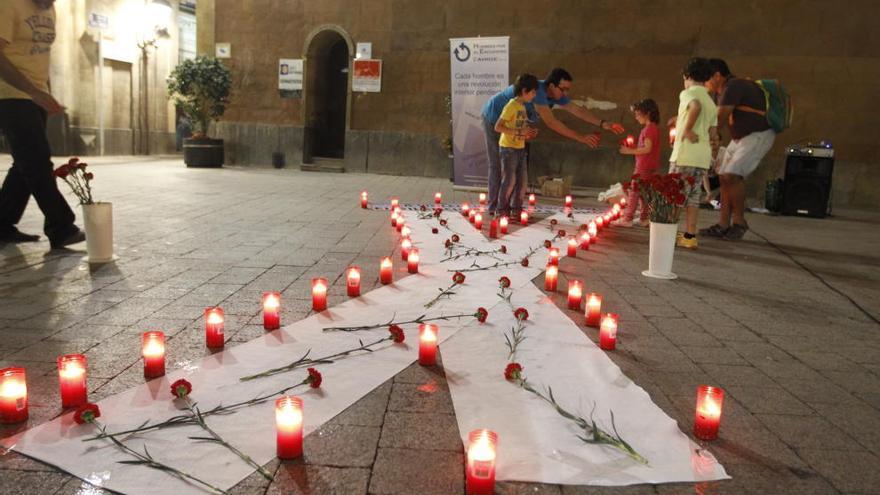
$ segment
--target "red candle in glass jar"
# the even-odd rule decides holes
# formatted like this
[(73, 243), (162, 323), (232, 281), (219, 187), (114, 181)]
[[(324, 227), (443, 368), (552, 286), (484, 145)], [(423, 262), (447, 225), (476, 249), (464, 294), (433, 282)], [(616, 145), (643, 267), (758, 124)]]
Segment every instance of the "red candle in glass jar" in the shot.
[(585, 232), (581, 233), (580, 238), (580, 243), (579, 245), (582, 250), (588, 250), (591, 242), (591, 238), (589, 233), (585, 231)]
[(529, 222), (529, 216), (528, 212), (524, 211), (522, 211), (520, 215), (520, 224), (524, 226), (527, 226)]
[(461, 208), (461, 212), (463, 216), (469, 216), (470, 208), (470, 206), (467, 202), (463, 202)]
[(474, 217), (474, 225), (477, 230), (481, 230), (483, 225), (483, 217), (481, 213), (476, 213)]
[(565, 198), (565, 207), (572, 207), (573, 199), (574, 198), (570, 195), (566, 195)]
[(487, 200), (487, 196), (486, 193), (479, 193), (479, 201), (480, 205), (486, 205)]
[(434, 203), (437, 205), (441, 204), (442, 200), (442, 195), (440, 192), (436, 192), (434, 196)]
[(410, 252), (412, 248), (412, 241), (408, 238), (404, 237), (401, 241), (401, 260), (406, 261)]
[(588, 225), (588, 232), (591, 238), (591, 243), (596, 242), (597, 238), (598, 231), (598, 227), (596, 221), (591, 221)]
[(622, 206), (620, 207), (626, 206), (627, 202), (627, 200), (625, 197), (621, 197), (619, 204)]
[(469, 222), (473, 224), (475, 220), (475, 216), (477, 215), (477, 211), (476, 208), (473, 208), (469, 210), (468, 215)]
[(586, 320), (586, 325), (592, 327), (599, 327), (600, 323), (601, 314), (602, 296), (595, 293), (589, 293), (587, 297), (585, 314)]
[(467, 453), (466, 478), (466, 495), (491, 495), (495, 493), (496, 451), (497, 447), (497, 434), (491, 430), (482, 429), (469, 432)]
[(618, 327), (618, 315), (613, 313), (607, 313), (602, 317), (599, 334), (600, 338), (600, 348), (604, 350), (614, 350), (616, 345), (616, 339)]
[(361, 192), (361, 208), (366, 209), (368, 205), (368, 193), (366, 190)]
[(597, 230), (601, 230), (605, 225), (605, 221), (603, 216), (599, 216), (595, 218), (595, 224), (597, 228)]
[(279, 292), (265, 292), (262, 298), (264, 329), (269, 330), (274, 330), (280, 328), (280, 301), (281, 297)]
[(560, 256), (558, 248), (553, 247), (549, 249), (548, 264), (554, 265), (558, 266), (559, 262), (559, 258)]
[(407, 261), (408, 269), (408, 273), (414, 274), (419, 272), (419, 252), (418, 248), (412, 248), (408, 256)]
[(499, 219), (499, 229), (501, 234), (507, 234), (508, 232), (509, 221), (508, 217), (504, 216)]
[(577, 257), (578, 241), (573, 237), (569, 238), (567, 248), (567, 257)]
[(294, 459), (302, 456), (303, 452), (303, 403), (300, 397), (283, 396), (277, 399), (275, 405), (276, 431), (276, 451), (278, 459)]
[(581, 303), (583, 295), (583, 282), (579, 280), (570, 280), (568, 284), (568, 308), (574, 310), (580, 310)]
[(86, 376), (87, 364), (86, 357), (81, 354), (69, 354), (57, 357), (57, 367), (59, 376), (60, 394), (63, 408), (76, 407), (87, 403), (87, 391)]
[(315, 311), (323, 311), (327, 309), (328, 280), (324, 278), (313, 278), (311, 282), (312, 288), (312, 299), (313, 303), (312, 308)]
[(401, 229), (400, 233), (402, 237), (410, 237), (412, 232), (411, 228), (408, 226), (404, 225)]
[(399, 216), (397, 212), (396, 211), (392, 211), (390, 218), (391, 224), (392, 227), (396, 228)]
[(421, 324), (419, 327), (419, 364), (423, 366), (434, 366), (436, 363), (436, 359), (438, 335), (438, 326), (433, 324)]
[(380, 282), (385, 285), (392, 283), (393, 277), (393, 264), (390, 257), (383, 257), (380, 264)]
[(498, 237), (498, 220), (496, 219), (492, 219), (490, 223), (489, 232), (489, 238), (493, 238), (493, 239)]
[(721, 417), (724, 395), (723, 389), (716, 387), (703, 385), (698, 387), (697, 392), (697, 399), (694, 429), (694, 433), (697, 438), (704, 440), (717, 440)]
[(159, 331), (149, 331), (142, 334), (142, 353), (144, 364), (144, 378), (157, 378), (165, 375), (165, 336), (163, 332)]
[(627, 135), (624, 142), (626, 147), (629, 148), (635, 148), (636, 141), (633, 135)]
[(360, 296), (360, 289), (361, 277), (360, 268), (356, 266), (350, 267), (347, 271), (346, 279), (347, 291), (347, 295), (350, 297), (356, 297)]
[(396, 197), (392, 197), (391, 200), (390, 204), (392, 209), (399, 207), (399, 199)]
[(531, 206), (535, 206), (536, 204), (536, 198), (535, 194), (531, 193), (533, 194), (529, 194), (528, 199), (528, 205)]
[(204, 315), (205, 325), (205, 330), (206, 346), (209, 348), (223, 348), (225, 339), (224, 332), (224, 323), (225, 319), (223, 310), (219, 307), (211, 307), (205, 309)]
[(397, 232), (402, 232), (401, 231), (404, 226), (406, 222), (405, 218), (401, 215), (399, 215), (397, 221), (397, 223), (396, 228)]
[(26, 379), (26, 373), (24, 368), (14, 367), (0, 369), (0, 423), (5, 424), (11, 424), (23, 422), (27, 420), (29, 415)]
[(554, 292), (557, 290), (558, 280), (558, 267), (554, 265), (547, 265), (545, 272), (545, 290), (549, 292)]

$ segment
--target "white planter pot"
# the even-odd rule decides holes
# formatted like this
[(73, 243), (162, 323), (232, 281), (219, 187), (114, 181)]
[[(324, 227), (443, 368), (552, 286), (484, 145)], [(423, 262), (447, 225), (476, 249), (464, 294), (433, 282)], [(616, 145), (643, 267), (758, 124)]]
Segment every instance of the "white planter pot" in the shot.
[(643, 276), (662, 279), (674, 279), (678, 277), (671, 271), (676, 240), (677, 228), (677, 224), (658, 223), (650, 222), (650, 231), (649, 264), (649, 269), (642, 272)]
[(112, 210), (112, 203), (97, 203), (89, 205), (82, 205), (86, 237), (88, 260), (91, 263), (105, 263), (113, 260), (113, 233)]

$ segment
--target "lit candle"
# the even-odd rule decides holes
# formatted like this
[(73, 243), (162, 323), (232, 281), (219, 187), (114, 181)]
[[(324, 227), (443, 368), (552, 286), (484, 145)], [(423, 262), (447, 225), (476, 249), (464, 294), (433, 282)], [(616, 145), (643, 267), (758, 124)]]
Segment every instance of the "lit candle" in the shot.
[(622, 206), (626, 206), (627, 202), (627, 201), (626, 197), (621, 197), (619, 204)]
[(405, 225), (401, 228), (400, 232), (402, 237), (410, 237), (410, 236), (412, 232), (410, 227)]
[(608, 213), (607, 213), (603, 216), (604, 224), (605, 225), (610, 225), (610, 223), (613, 217), (613, 216), (610, 212)]
[(480, 205), (486, 205), (487, 199), (486, 193), (479, 193), (479, 201)]
[(431, 324), (421, 324), (419, 327), (419, 364), (423, 366), (434, 366), (436, 363), (436, 358), (438, 334), (438, 329), (437, 325)]
[(390, 257), (383, 257), (380, 264), (380, 282), (385, 285), (392, 283), (393, 277), (393, 264)]
[(558, 266), (559, 262), (559, 256), (560, 256), (558, 248), (553, 247), (549, 249), (548, 264), (554, 265)]
[(528, 212), (524, 211), (522, 211), (520, 215), (520, 224), (524, 226), (527, 226), (529, 222), (529, 216)]
[(142, 334), (142, 354), (144, 362), (144, 378), (156, 378), (165, 375), (165, 336), (163, 332), (159, 331), (149, 331)]
[(396, 228), (399, 215), (396, 211), (392, 211), (390, 218), (391, 220), (391, 226)]
[(442, 195), (440, 192), (436, 192), (434, 196), (434, 203), (438, 205), (441, 204), (442, 200)]
[(545, 272), (545, 290), (549, 292), (554, 292), (557, 290), (558, 278), (558, 267), (555, 265), (547, 265)]
[(464, 202), (461, 207), (461, 212), (463, 216), (469, 216), (470, 208), (469, 204), (466, 202)]
[(407, 236), (401, 240), (401, 257), (403, 261), (406, 261), (410, 252), (412, 248), (412, 242)]
[(292, 459), (303, 456), (303, 403), (300, 397), (283, 396), (277, 399), (275, 405), (277, 458), (282, 459)]
[(503, 216), (499, 219), (499, 223), (500, 233), (503, 234), (507, 234), (508, 232), (508, 228), (509, 222), (508, 217), (504, 216)]
[(574, 310), (580, 310), (583, 293), (583, 282), (579, 280), (570, 280), (568, 284), (568, 308)]
[(393, 209), (399, 207), (399, 199), (396, 197), (392, 197), (390, 202), (392, 210)]
[(565, 207), (572, 207), (573, 199), (571, 195), (566, 195), (565, 198)]
[(619, 212), (620, 212), (621, 208), (620, 204), (616, 203), (612, 206), (612, 211), (615, 215), (616, 214)]
[(404, 227), (405, 223), (406, 222), (404, 217), (399, 215), (397, 220), (397, 224), (396, 228), (397, 232), (401, 232), (402, 228)]
[(328, 281), (324, 278), (313, 278), (311, 282), (312, 286), (312, 300), (313, 302), (312, 309), (319, 312), (327, 309), (327, 303)]
[(280, 328), (280, 292), (265, 292), (262, 297), (262, 301), (264, 321), (264, 329), (269, 330), (274, 330)]
[(675, 127), (671, 127), (669, 131), (669, 143), (672, 147), (676, 139), (677, 132)]
[(360, 287), (361, 277), (360, 268), (356, 266), (349, 268), (347, 272), (347, 293), (349, 297), (356, 297), (360, 296)]
[(365, 190), (361, 192), (361, 207), (365, 209), (367, 208), (368, 202), (368, 192)]
[(469, 432), (467, 455), (466, 478), (466, 495), (491, 495), (495, 493), (495, 467), (497, 443), (497, 434), (491, 430), (482, 429)]
[(468, 218), (470, 223), (474, 223), (477, 212), (476, 208), (473, 208), (469, 210), (468, 214)]
[(531, 193), (533, 194), (529, 194), (528, 199), (528, 205), (531, 206), (535, 206), (536, 204), (536, 198), (535, 194)]
[(490, 223), (489, 234), (489, 238), (493, 238), (493, 239), (498, 237), (498, 220), (496, 219), (492, 219)]
[(568, 239), (567, 254), (568, 257), (577, 257), (578, 242), (576, 238), (573, 237)]
[(694, 429), (694, 433), (697, 438), (704, 440), (715, 440), (718, 436), (718, 431), (720, 424), (724, 395), (723, 389), (716, 387), (703, 385), (698, 387), (697, 392), (697, 399)]
[(224, 332), (224, 323), (225, 319), (223, 310), (219, 307), (210, 307), (205, 309), (204, 315), (205, 325), (205, 330), (206, 346), (212, 349), (219, 348), (223, 348), (225, 339)]
[(587, 298), (585, 314), (586, 320), (586, 325), (592, 327), (599, 327), (600, 323), (601, 314), (602, 296), (595, 293), (589, 293)]
[(599, 216), (595, 218), (595, 224), (597, 228), (597, 230), (601, 230), (605, 225), (605, 221), (603, 216)]
[(402, 208), (401, 210), (400, 206), (393, 206), (392, 209), (392, 211), (397, 213), (399, 215), (397, 216), (402, 216)]
[(618, 327), (618, 315), (613, 313), (607, 313), (602, 317), (599, 334), (600, 338), (600, 348), (604, 350), (614, 350), (616, 345), (616, 338)]
[(474, 225), (477, 230), (481, 230), (482, 229), (483, 221), (483, 217), (481, 213), (476, 213), (474, 217)]
[(591, 237), (589, 233), (589, 232), (584, 231), (586, 232), (581, 233), (580, 238), (580, 248), (583, 250), (588, 250), (591, 242)]
[(595, 221), (591, 221), (588, 225), (588, 231), (587, 231), (590, 236), (590, 242), (593, 243), (597, 241), (598, 228), (596, 223)]
[(418, 248), (412, 248), (407, 258), (408, 272), (412, 274), (418, 273), (419, 269), (419, 252)]
[(625, 146), (628, 148), (635, 148), (636, 141), (633, 135), (627, 135), (625, 139)]
[(81, 354), (70, 354), (57, 357), (57, 367), (58, 369), (62, 407), (76, 407), (85, 404), (87, 400), (86, 369), (86, 357)]
[(23, 422), (28, 419), (28, 404), (26, 378), (25, 369), (12, 367), (0, 370), (0, 423), (5, 424), (10, 424)]

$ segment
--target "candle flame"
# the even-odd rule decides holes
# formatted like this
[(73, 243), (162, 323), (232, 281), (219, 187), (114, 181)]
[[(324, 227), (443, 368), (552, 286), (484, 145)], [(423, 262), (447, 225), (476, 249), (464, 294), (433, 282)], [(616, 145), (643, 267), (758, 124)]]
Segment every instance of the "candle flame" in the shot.
[(508, 225), (508, 218), (506, 217), (501, 217), (499, 223), (501, 227), (507, 227)]
[(294, 401), (287, 401), (276, 409), (276, 424), (281, 427), (290, 428), (296, 428), (302, 425), (303, 419), (303, 411), (292, 402)]
[(419, 253), (417, 249), (413, 249), (410, 253), (408, 257), (408, 261), (412, 264), (418, 264), (419, 262)]
[(316, 279), (313, 284), (313, 293), (318, 294), (325, 294), (327, 291), (327, 282), (322, 279)]
[(348, 272), (347, 278), (349, 283), (352, 284), (356, 283), (360, 281), (360, 270), (357, 268), (350, 268)]
[(580, 298), (582, 295), (582, 290), (581, 286), (577, 284), (573, 284), (569, 289), (569, 294), (571, 297), (575, 297)]
[(409, 249), (412, 247), (412, 243), (410, 239), (408, 238), (404, 238), (401, 242), (401, 247), (404, 249)]
[(384, 257), (381, 262), (381, 268), (389, 268), (389, 270), (392, 266), (392, 262), (390, 258), (386, 257)]
[(494, 461), (496, 456), (495, 448), (490, 439), (487, 432), (483, 431), (470, 446), (468, 450), (468, 457), (470, 461)]
[(554, 265), (550, 265), (546, 267), (546, 276), (554, 278), (558, 276), (558, 267)]
[(165, 347), (163, 343), (162, 343), (157, 340), (151, 339), (144, 345), (143, 352), (143, 357), (158, 357), (164, 355), (165, 351)]
[(27, 395), (27, 387), (23, 380), (16, 380), (7, 378), (0, 387), (0, 396), (9, 399), (16, 399)]
[(278, 296), (274, 294), (269, 294), (264, 297), (263, 307), (264, 311), (273, 311), (277, 310), (280, 306), (280, 300)]
[(215, 310), (209, 311), (207, 322), (208, 324), (215, 325), (224, 323), (224, 318), (222, 314)]
[(59, 376), (62, 378), (69, 379), (78, 378), (85, 374), (85, 368), (78, 362), (68, 362), (63, 364), (61, 369), (59, 372)]
[(420, 340), (426, 342), (437, 342), (437, 336), (434, 330), (433, 325), (428, 325), (424, 327), (424, 330), (420, 337)]
[(408, 226), (404, 226), (401, 230), (401, 235), (404, 237), (409, 237), (411, 234), (411, 230)]
[(699, 408), (699, 414), (706, 417), (715, 418), (720, 417), (721, 413), (721, 408), (719, 404), (711, 398), (707, 396), (708, 397), (704, 397), (703, 401)]
[(367, 191), (363, 191), (361, 194), (361, 198), (366, 201), (368, 198), (368, 193)]

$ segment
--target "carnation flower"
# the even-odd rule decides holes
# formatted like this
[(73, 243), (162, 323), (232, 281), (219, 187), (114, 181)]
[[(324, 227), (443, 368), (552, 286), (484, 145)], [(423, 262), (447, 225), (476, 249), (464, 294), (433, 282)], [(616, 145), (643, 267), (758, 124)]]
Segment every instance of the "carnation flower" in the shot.
[(447, 249), (452, 248), (453, 244), (453, 242), (449, 239), (448, 238), (445, 242), (445, 246)]
[(566, 236), (566, 231), (564, 230), (559, 230), (557, 233), (557, 237), (559, 237), (561, 238)]
[(521, 260), (521, 265), (524, 267), (528, 267), (529, 265), (529, 261), (528, 257), (526, 257)]
[(506, 254), (507, 252), (507, 247), (505, 245), (501, 245), (499, 249), (499, 250), (502, 254)]
[(87, 404), (80, 406), (75, 412), (73, 417), (74, 421), (78, 424), (92, 423), (101, 415), (99, 407), (95, 404), (91, 403), (87, 403)]
[(519, 320), (523, 321), (528, 320), (529, 316), (528, 312), (525, 308), (521, 307), (520, 307), (515, 310), (514, 315), (517, 320)]
[(395, 343), (403, 343), (405, 339), (405, 334), (403, 330), (400, 326), (396, 325), (390, 325), (389, 329), (392, 339)]
[(552, 244), (552, 241), (550, 240), (545, 240), (544, 243), (544, 247), (548, 249), (551, 248)]
[(447, 220), (445, 219), (440, 219), (439, 223), (440, 223), (441, 226), (446, 226), (447, 224)]
[(554, 226), (558, 224), (558, 221), (555, 219), (551, 219), (550, 221), (550, 225)]
[(453, 282), (456, 284), (463, 284), (466, 278), (464, 274), (460, 272), (455, 272), (452, 278)]
[(171, 384), (171, 391), (174, 396), (178, 398), (183, 398), (189, 395), (192, 391), (192, 384), (185, 379), (179, 379)]
[(427, 207), (424, 205), (420, 205), (420, 212), (421, 210), (423, 212), (427, 210)]
[(476, 315), (477, 320), (481, 323), (483, 323), (487, 320), (488, 316), (488, 312), (485, 308), (481, 307), (480, 306), (477, 310)]
[(437, 227), (433, 227), (432, 230), (432, 234), (438, 234), (439, 230)]
[(521, 377), (523, 368), (519, 363), (511, 362), (513, 363), (508, 363), (504, 371), (504, 375), (505, 379), (510, 381), (519, 380)]
[(322, 375), (317, 369), (313, 368), (308, 368), (307, 371), (309, 376), (306, 378), (305, 383), (309, 383), (310, 387), (316, 389), (320, 387), (322, 383)]
[(510, 279), (506, 276), (502, 276), (499, 280), (499, 284), (502, 288), (506, 288), (510, 287), (511, 283)]
[(453, 234), (451, 238), (452, 242), (456, 243), (460, 241), (460, 239), (459, 235), (455, 234)]

